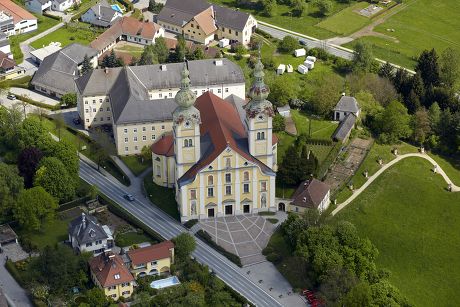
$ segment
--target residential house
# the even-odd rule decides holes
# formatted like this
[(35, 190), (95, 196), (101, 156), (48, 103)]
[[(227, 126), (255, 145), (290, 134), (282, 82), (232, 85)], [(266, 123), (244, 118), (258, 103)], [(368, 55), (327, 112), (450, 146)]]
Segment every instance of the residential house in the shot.
[[(36, 30), (37, 30), (37, 18), (29, 12), (17, 4), (10, 0), (0, 0), (0, 31), (5, 33), (7, 36), (12, 35), (30, 32)], [(13, 25), (10, 25), (12, 21)]]
[(10, 44), (9, 40), (5, 33), (1, 32), (0, 33), (0, 51), (12, 57), (11, 53)]
[(85, 252), (91, 252), (95, 255), (102, 253), (113, 245), (113, 241), (107, 240), (112, 237), (111, 232), (107, 233), (108, 230), (104, 229), (104, 227), (98, 223), (97, 219), (93, 216), (82, 213), (82, 215), (70, 222), (68, 229), (69, 240), (73, 249), (80, 253)]
[(243, 99), (234, 95), (223, 99), (208, 91), (197, 98), (190, 84), (189, 72), (185, 64), (182, 72), (181, 89), (176, 94), (174, 100), (178, 106), (173, 112), (173, 134), (165, 136), (158, 147), (156, 142), (152, 146), (153, 181), (160, 186), (174, 186), (176, 190), (176, 199), (182, 222), (192, 219), (201, 219), (257, 213), (263, 211), (275, 211), (275, 187), (277, 146), (276, 137), (273, 137), (272, 124), (274, 113), (272, 104), (267, 100), (269, 89), (264, 82), (263, 64), (259, 61), (255, 67), (255, 81), (248, 92), (251, 99), (248, 103)]
[(348, 138), (351, 132), (354, 127), (359, 116), (360, 112), (359, 106), (357, 100), (353, 97), (342, 95), (339, 101), (335, 107), (333, 111), (334, 116), (334, 120), (340, 121), (339, 125), (333, 134), (332, 137), (333, 140), (338, 141), (345, 142)]
[[(173, 123), (172, 113), (176, 107), (174, 97), (181, 87), (181, 77), (182, 63), (161, 64), (103, 69), (97, 69), (86, 75), (81, 77), (76, 81), (78, 98), (77, 109), (84, 125), (85, 129), (104, 124), (113, 125), (114, 136), (118, 155), (124, 155), (139, 154), (144, 146), (150, 146), (165, 134), (172, 131)], [(192, 83), (191, 89), (197, 97), (209, 91), (223, 99), (233, 96), (243, 99), (246, 95), (244, 75), (240, 67), (228, 59), (207, 59), (203, 60), (188, 61), (188, 66), (192, 74), (190, 78)]]
[(56, 11), (63, 12), (69, 9), (76, 4), (80, 4), (80, 0), (52, 0), (51, 10)]
[(9, 225), (10, 224), (2, 224), (4, 225), (0, 225), (0, 248), (9, 244), (18, 244), (18, 237), (16, 233), (14, 231)]
[(330, 203), (330, 189), (328, 185), (314, 178), (312, 178), (302, 182), (294, 193), (292, 197), (292, 201), (289, 206), (288, 211), (295, 212), (303, 212), (307, 209), (317, 209), (321, 213), (329, 207)]
[(52, 1), (50, 0), (26, 0), (25, 3), (26, 8), (30, 11), (40, 14), (46, 10), (50, 10), (52, 5)]
[(16, 66), (16, 62), (11, 58), (11, 54), (10, 56), (0, 51), (0, 78), (3, 79), (12, 79), (17, 77), (25, 73), (25, 71), (23, 68)]
[(131, 272), (136, 278), (148, 275), (158, 275), (169, 274), (171, 265), (174, 263), (174, 244), (170, 241), (164, 241), (164, 242), (146, 247), (131, 250), (127, 253), (130, 264), (130, 268)]
[(187, 1), (177, 0), (167, 0), (165, 5), (157, 17), (157, 21), (167, 31), (184, 35), (186, 39), (207, 45), (214, 40), (228, 39), (232, 43), (239, 42), (244, 45), (248, 45), (252, 34), (254, 33), (257, 26), (257, 22), (250, 14), (218, 5), (212, 5), (202, 0), (191, 0)]
[(98, 58), (105, 52), (111, 49), (121, 40), (122, 40), (142, 45), (149, 45), (155, 43), (156, 38), (164, 36), (164, 29), (157, 24), (152, 22), (143, 22), (131, 17), (123, 17), (116, 20), (111, 27), (90, 43), (90, 46), (98, 51)]
[(65, 47), (46, 57), (45, 58), (31, 80), (31, 84), (34, 88), (36, 90), (51, 96), (54, 96), (59, 98), (63, 95), (70, 92), (76, 92), (75, 81), (79, 76), (79, 72), (82, 66), (85, 55), (89, 57), (92, 67), (97, 67), (97, 50), (80, 44), (75, 43)]
[(81, 16), (81, 21), (97, 26), (102, 27), (110, 27), (118, 19), (122, 17), (122, 15), (119, 11), (115, 10), (110, 6), (106, 0), (102, 0), (91, 8)]
[(135, 279), (123, 262), (121, 256), (115, 254), (110, 251), (107, 251), (97, 256), (90, 259), (89, 263), (91, 278), (95, 285), (104, 290), (105, 295), (117, 301), (120, 297), (129, 298), (132, 294), (134, 290)]
[(60, 43), (51, 43), (50, 45), (31, 51), (30, 52), (31, 57), (33, 60), (35, 62), (40, 66), (44, 59), (48, 56), (62, 49), (60, 45)]

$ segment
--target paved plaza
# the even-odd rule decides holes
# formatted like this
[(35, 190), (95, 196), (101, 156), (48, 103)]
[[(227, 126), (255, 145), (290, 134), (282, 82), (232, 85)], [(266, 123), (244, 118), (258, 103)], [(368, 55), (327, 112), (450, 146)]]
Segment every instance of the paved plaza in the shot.
[(226, 250), (240, 257), (242, 265), (246, 266), (266, 261), (265, 257), (261, 253), (268, 243), (270, 237), (277, 227), (260, 215), (242, 215), (240, 216), (234, 216), (222, 217), (209, 220), (199, 221), (200, 228), (210, 234), (210, 235), (215, 242)]

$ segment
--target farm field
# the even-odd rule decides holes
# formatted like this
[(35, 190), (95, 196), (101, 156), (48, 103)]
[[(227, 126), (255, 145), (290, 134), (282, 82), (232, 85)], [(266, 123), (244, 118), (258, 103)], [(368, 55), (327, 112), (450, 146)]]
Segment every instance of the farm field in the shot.
[(358, 2), (353, 5), (346, 8), (332, 16), (320, 22), (316, 26), (330, 31), (338, 34), (345, 35), (352, 33), (360, 29), (371, 22), (371, 19), (358, 14), (356, 11), (358, 11), (369, 6), (369, 2)]
[[(460, 51), (460, 20), (458, 17), (460, 10), (460, 2), (456, 0), (408, 0), (403, 3), (407, 7), (389, 18), (383, 23), (377, 26), (374, 30), (381, 33), (394, 37), (397, 41), (389, 39), (373, 37), (364, 37), (360, 39), (374, 45), (374, 52), (376, 56), (414, 69), (414, 59), (425, 49), (436, 48), (439, 54), (448, 47), (450, 47)], [(344, 46), (353, 47), (353, 42)], [(394, 32), (388, 32), (387, 29), (394, 29)]]
[(377, 247), (380, 253), (376, 261), (379, 267), (387, 269), (391, 272), (390, 281), (416, 306), (454, 306), (452, 299), (460, 290), (460, 264), (457, 259), (460, 252), (460, 194), (447, 192), (445, 188), (446, 184), (442, 178), (429, 170), (433, 167), (428, 161), (417, 158), (407, 158), (389, 169), (352, 203), (335, 217), (332, 222), (339, 220), (347, 220), (355, 224), (363, 236), (367, 236)]

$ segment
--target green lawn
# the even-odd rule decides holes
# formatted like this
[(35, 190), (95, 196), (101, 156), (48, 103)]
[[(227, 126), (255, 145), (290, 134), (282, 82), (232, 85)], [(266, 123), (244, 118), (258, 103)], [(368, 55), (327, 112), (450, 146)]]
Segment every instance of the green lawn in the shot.
[(137, 46), (129, 45), (125, 45), (118, 47), (118, 46), (114, 49), (117, 51), (128, 53), (134, 57), (135, 57), (139, 58), (141, 55), (144, 49), (145, 48)]
[(139, 244), (144, 242), (148, 242), (152, 243), (156, 242), (151, 238), (145, 234), (132, 231), (133, 232), (128, 232), (116, 235), (115, 242), (117, 246), (122, 247), (130, 246), (134, 244)]
[(56, 219), (50, 222), (46, 222), (43, 226), (41, 230), (36, 232), (32, 232), (21, 230), (17, 230), (19, 236), (24, 239), (29, 240), (33, 245), (37, 246), (40, 250), (47, 246), (47, 245), (52, 246), (67, 239), (68, 239), (68, 224), (71, 220), (63, 220), (56, 216)]
[(140, 156), (134, 155), (132, 156), (120, 156), (120, 158), (133, 173), (136, 176), (140, 175), (140, 174), (148, 168), (151, 167), (151, 159), (146, 160), (142, 162), (142, 160)]
[(82, 23), (78, 23), (78, 27), (72, 27), (66, 25), (51, 33), (31, 43), (31, 46), (35, 48), (41, 48), (48, 45), (52, 42), (61, 42), (61, 48), (73, 43), (79, 43), (83, 45), (89, 45), (90, 42), (94, 40), (100, 31), (94, 28), (90, 28), (89, 24)]
[(460, 157), (447, 157), (443, 155), (432, 153), (430, 152), (429, 154), (439, 165), (445, 172), (454, 183), (455, 185), (460, 186)]
[(352, 221), (361, 233), (369, 238), (377, 247), (380, 253), (376, 261), (378, 265), (391, 271), (390, 281), (416, 306), (457, 306), (454, 299), (460, 291), (460, 263), (457, 258), (460, 253), (460, 193), (447, 193), (445, 180), (430, 171), (432, 167), (428, 161), (417, 158), (408, 158), (395, 165), (379, 178), (348, 207), (338, 214), (334, 219)]
[[(300, 17), (291, 16), (292, 7), (284, 4), (277, 4), (272, 17), (263, 16), (260, 10), (239, 8), (242, 11), (249, 12), (257, 19), (281, 27), (297, 32), (312, 36), (321, 39), (333, 37), (337, 34), (317, 26), (316, 25), (326, 18), (319, 15), (318, 10), (311, 2), (306, 4), (308, 5), (307, 13)], [(329, 15), (334, 15), (347, 7), (356, 2), (352, 1), (350, 5), (339, 1), (332, 1), (334, 7)], [(211, 0), (210, 2), (223, 5), (225, 6), (234, 7), (235, 1), (233, 0)]]
[(180, 220), (180, 217), (176, 201), (174, 195), (174, 189), (164, 188), (166, 187), (161, 187), (153, 183), (151, 174), (144, 177), (144, 187), (148, 196), (152, 203), (159, 207), (161, 209), (175, 219)]
[(368, 2), (358, 2), (353, 5), (348, 7), (328, 18), (317, 24), (318, 27), (322, 28), (335, 33), (343, 35), (347, 35), (355, 32), (370, 23), (371, 19), (363, 16), (356, 12), (370, 5)]
[[(415, 63), (412, 59), (417, 56), (425, 49), (435, 48), (440, 53), (449, 46), (460, 51), (460, 19), (458, 18), (460, 10), (460, 1), (456, 0), (408, 0), (403, 2), (406, 7), (398, 13), (391, 17), (382, 24), (376, 27), (374, 30), (396, 38), (397, 42), (380, 38), (372, 37), (366, 37), (362, 39), (375, 45), (375, 55), (382, 58), (408, 67), (413, 68)], [(394, 29), (394, 32), (390, 32), (386, 29)]]

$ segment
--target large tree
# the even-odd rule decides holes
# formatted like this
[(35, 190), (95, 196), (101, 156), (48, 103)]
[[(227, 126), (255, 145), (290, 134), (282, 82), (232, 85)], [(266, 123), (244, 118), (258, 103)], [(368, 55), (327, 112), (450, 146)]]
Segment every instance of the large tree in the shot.
[(304, 87), (305, 94), (308, 90), (308, 92), (313, 92), (308, 95), (301, 97), (306, 101), (306, 108), (315, 114), (321, 116), (326, 117), (331, 114), (332, 110), (337, 103), (343, 90), (343, 81), (340, 77), (335, 74), (323, 73), (317, 77), (317, 79), (313, 81), (310, 88)]
[(455, 88), (460, 80), (460, 52), (450, 47), (442, 52), (439, 62), (440, 62), (440, 78), (442, 83), (444, 87), (451, 88)]
[(190, 257), (190, 256), (195, 249), (196, 247), (196, 242), (194, 238), (190, 234), (186, 233), (181, 233), (181, 234), (174, 238), (173, 241), (175, 245), (175, 252), (177, 256), (178, 257), (183, 261)]
[(35, 187), (21, 191), (18, 197), (17, 203), (13, 210), (14, 216), (20, 225), (26, 229), (37, 231), (41, 229), (43, 222), (51, 220), (55, 217), (55, 212), (58, 207), (56, 200), (47, 192), (41, 187)]
[(92, 71), (93, 69), (93, 67), (90, 61), (88, 56), (86, 55), (85, 54), (83, 61), (81, 71), (80, 70), (81, 75), (84, 75)]
[(21, 151), (18, 157), (18, 164), (17, 162), (19, 173), (24, 179), (24, 186), (27, 188), (31, 188), (33, 185), (33, 178), (35, 174), (38, 167), (39, 163), (43, 156), (41, 150), (35, 147), (27, 147)]
[(46, 157), (41, 160), (40, 164), (35, 176), (34, 185), (43, 187), (50, 194), (57, 199), (62, 202), (71, 200), (75, 194), (75, 183), (73, 179), (68, 173), (63, 163), (58, 159), (54, 157)]
[(73, 107), (77, 106), (77, 94), (74, 92), (70, 92), (65, 94), (61, 97), (61, 105), (69, 107)]
[(31, 146), (36, 146), (38, 141), (41, 137), (47, 133), (47, 132), (43, 124), (38, 118), (34, 117), (29, 117), (24, 119), (21, 126), (19, 139), (15, 141), (20, 143), (21, 148)]
[(414, 141), (421, 145), (424, 144), (426, 139), (431, 131), (430, 119), (429, 114), (426, 110), (425, 108), (419, 108), (421, 109), (417, 110), (413, 116), (412, 121), (413, 137)]
[(384, 143), (394, 143), (398, 141), (402, 138), (406, 138), (410, 136), (411, 132), (410, 125), (410, 116), (407, 112), (407, 110), (404, 105), (397, 101), (393, 101), (385, 108), (383, 112), (379, 113), (376, 117), (375, 122), (375, 128), (379, 136), (380, 141)]
[(95, 158), (98, 169), (98, 171), (105, 160), (111, 159), (110, 156), (116, 154), (115, 147), (112, 140), (108, 134), (100, 130), (96, 130), (94, 137), (97, 142), (91, 149), (92, 150), (92, 154)]
[(367, 43), (359, 41), (359, 42), (355, 44), (355, 45), (352, 62), (353, 68), (354, 71), (365, 72), (370, 72), (373, 64), (374, 58), (371, 45)]
[(330, 0), (315, 0), (314, 3), (318, 8), (319, 12), (322, 16), (328, 16), (331, 12), (333, 8), (333, 2)]
[(270, 93), (268, 98), (271, 102), (277, 106), (283, 106), (287, 104), (292, 100), (296, 98), (296, 93), (298, 92), (296, 88), (294, 83), (285, 78), (276, 78), (271, 82), (269, 83)]
[(299, 154), (297, 146), (293, 143), (286, 151), (285, 156), (282, 161), (279, 168), (277, 178), (279, 182), (285, 185), (292, 186), (297, 185), (301, 176), (301, 170), (299, 167)]
[(415, 68), (416, 72), (420, 74), (426, 87), (433, 86), (438, 86), (440, 83), (440, 71), (437, 52), (436, 54), (435, 48), (431, 50), (424, 50), (419, 57)]
[(166, 44), (166, 42), (164, 38), (162, 37), (158, 37), (157, 39), (156, 37), (155, 43), (153, 46), (153, 52), (156, 54), (158, 62), (161, 63), (166, 63), (169, 57), (169, 52), (170, 52)]
[(283, 53), (292, 53), (295, 51), (294, 50), (298, 49), (300, 45), (299, 44), (298, 40), (292, 36), (288, 35), (286, 35), (278, 44), (278, 50)]
[(23, 189), (24, 184), (23, 177), (19, 176), (17, 168), (13, 166), (8, 165), (0, 161), (0, 216), (5, 217), (10, 216), (11, 210), (15, 206), (18, 196)]
[(277, 5), (275, 0), (262, 0), (260, 1), (262, 8), (262, 13), (263, 15), (268, 17), (272, 17), (276, 8)]

